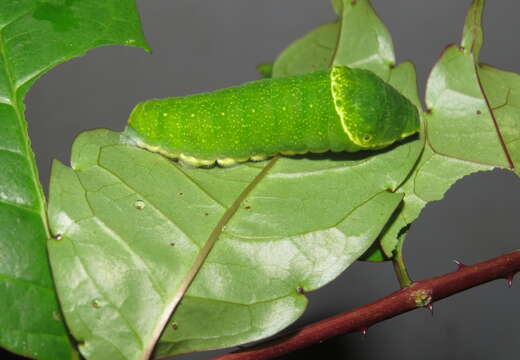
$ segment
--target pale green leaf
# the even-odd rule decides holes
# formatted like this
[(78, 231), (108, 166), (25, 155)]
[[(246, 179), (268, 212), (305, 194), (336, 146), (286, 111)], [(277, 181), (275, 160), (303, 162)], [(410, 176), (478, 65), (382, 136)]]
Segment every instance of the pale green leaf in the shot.
[(405, 194), (404, 206), (392, 225), (386, 231), (381, 241), (384, 254), (390, 257), (405, 235), (406, 227), (418, 217), (423, 207), (430, 201), (440, 200), (448, 189), (459, 179), (474, 172), (490, 170), (496, 167), (511, 168), (520, 160), (520, 149), (519, 145), (520, 131), (519, 111), (515, 106), (519, 101), (514, 94), (520, 89), (519, 76), (487, 66), (482, 67), (478, 65), (478, 52), (482, 43), (481, 13), (485, 1), (475, 0), (468, 12), (461, 47), (453, 45), (446, 49), (432, 71), (427, 84), (426, 100), (429, 112), (426, 116), (426, 147), (419, 163), (410, 177), (398, 191)]
[[(400, 202), (402, 195), (393, 193), (416, 161), (417, 155), (403, 145), (377, 154), (343, 154), (335, 159), (323, 156), (244, 164), (233, 168), (194, 169), (182, 167), (160, 156), (119, 142), (119, 134), (103, 130), (82, 134), (74, 143), (72, 159), (73, 169), (55, 163), (51, 185), (50, 220), (53, 231), (63, 236), (48, 245), (64, 314), (74, 335), (81, 343), (80, 350), (87, 359), (146, 359), (174, 307), (182, 296), (182, 301), (160, 341), (155, 357), (234, 345), (272, 335), (293, 322), (305, 310), (306, 299), (302, 292), (315, 290), (335, 278), (370, 246)], [(200, 266), (200, 271), (185, 294), (183, 289)]]
[(467, 13), (462, 36), (461, 45), (464, 51), (469, 55), (474, 56), (475, 60), (475, 63), (478, 63), (479, 55), (483, 40), (483, 33), (481, 21), (485, 0), (475, 0)]
[(460, 47), (453, 45), (446, 49), (432, 71), (427, 84), (426, 97), (426, 102), (429, 112), (427, 119), (427, 132), (428, 142), (434, 152), (444, 155), (449, 158), (471, 161), (471, 162), (504, 167), (509, 166), (507, 155), (501, 143), (500, 131), (495, 124), (492, 112), (489, 108), (478, 78), (473, 56), (466, 54)]
[(498, 69), (488, 65), (481, 65), (479, 68), (479, 74), (482, 85), (494, 117), (500, 130), (503, 141), (514, 167), (516, 174), (520, 176), (520, 91), (520, 77), (518, 74)]
[(334, 59), (335, 47), (336, 49), (341, 22), (333, 22), (321, 26), (313, 30), (301, 38), (295, 41), (278, 56), (273, 67), (273, 77), (281, 77), (293, 75), (298, 75), (310, 72), (326, 69), (330, 67)]
[(369, 0), (361, 0), (357, 1), (343, 0), (343, 4), (341, 20), (341, 29), (339, 34), (338, 45), (335, 51), (333, 64), (346, 65), (351, 67), (367, 69), (372, 71), (388, 82), (390, 71), (395, 63), (395, 59), (392, 39), (386, 27), (375, 12)]
[(332, 6), (335, 12), (338, 16), (341, 16), (343, 8), (343, 0), (332, 0)]
[[(119, 134), (104, 131), (82, 134), (75, 142), (72, 158), (73, 170), (55, 163), (52, 177), (50, 218), (53, 230), (62, 234), (62, 240), (50, 243), (49, 250), (65, 315), (75, 337), (81, 341), (80, 351), (87, 359), (145, 359), (149, 355), (171, 312), (175, 311), (159, 342), (154, 355), (160, 357), (194, 351), (235, 345), (269, 336), (283, 329), (301, 315), (306, 305), (305, 292), (315, 290), (333, 279), (361, 255), (375, 240), (400, 202), (403, 195), (393, 193), (404, 180), (414, 165), (423, 145), (417, 140), (376, 153), (338, 154), (331, 159), (329, 154), (246, 164), (228, 169), (193, 169), (182, 167), (159, 156), (119, 143)], [(413, 67), (404, 63), (396, 72), (403, 80), (404, 92), (417, 101)], [(337, 35), (337, 25), (327, 25), (316, 32), (326, 32), (328, 37), (309, 35), (301, 43), (314, 43)], [(300, 49), (296, 43), (283, 61), (298, 58)], [(333, 56), (326, 53), (328, 65), (322, 61), (318, 51), (311, 56), (321, 60), (320, 66), (330, 66)], [(359, 16), (365, 16), (367, 7), (361, 3)], [(287, 74), (295, 72), (295, 66), (287, 67)], [(391, 70), (386, 63), (380, 73)], [(380, 26), (372, 20), (366, 26)], [(187, 288), (197, 271), (197, 275), (191, 286)], [(369, 66), (377, 67), (377, 61)]]
[[(386, 81), (390, 79), (390, 73), (395, 63), (395, 59), (392, 40), (387, 28), (379, 18), (368, 0), (352, 1), (344, 0), (344, 6), (334, 7), (342, 10), (341, 15), (338, 21), (323, 25), (313, 30), (301, 38), (295, 41), (280, 54), (274, 64), (273, 77), (280, 77), (292, 75), (296, 75), (328, 68), (333, 65), (346, 65), (351, 67), (368, 69), (374, 72)], [(340, 0), (333, 3), (339, 4)]]

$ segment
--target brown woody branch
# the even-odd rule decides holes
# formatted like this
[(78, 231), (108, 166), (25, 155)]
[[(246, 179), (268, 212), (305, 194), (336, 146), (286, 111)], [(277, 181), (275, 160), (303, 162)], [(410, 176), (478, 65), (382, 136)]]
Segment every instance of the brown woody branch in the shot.
[(395, 292), (381, 299), (347, 312), (313, 323), (283, 337), (249, 348), (216, 357), (211, 360), (263, 360), (272, 359), (297, 350), (319, 343), (336, 336), (358, 331), (363, 331), (375, 324), (417, 308), (429, 306), (433, 302), (482, 284), (505, 277), (510, 282), (512, 278), (520, 269), (520, 251), (516, 251), (472, 266), (466, 266), (459, 263), (458, 270), (444, 275), (417, 282), (408, 287)]

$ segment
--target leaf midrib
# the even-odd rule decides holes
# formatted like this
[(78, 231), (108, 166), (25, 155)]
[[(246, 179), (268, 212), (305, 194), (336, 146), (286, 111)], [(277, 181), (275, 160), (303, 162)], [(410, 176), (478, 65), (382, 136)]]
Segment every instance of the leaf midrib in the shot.
[(172, 300), (163, 313), (162, 317), (157, 323), (157, 325), (151, 336), (152, 341), (149, 347), (144, 353), (142, 359), (148, 359), (151, 355), (156, 343), (164, 330), (168, 321), (171, 317), (177, 308), (195, 277), (205, 261), (222, 232), (225, 226), (231, 219), (240, 207), (244, 200), (252, 191), (266, 176), (280, 157), (273, 157), (267, 164), (246, 187), (235, 200), (231, 206), (227, 209), (211, 233), (203, 248), (201, 249), (192, 266), (181, 283)]
[[(30, 169), (31, 180), (33, 186), (32, 190), (36, 192), (35, 206), (37, 213), (39, 213), (42, 225), (48, 238), (50, 233), (46, 219), (45, 210), (45, 199), (42, 188), (39, 182), (39, 178), (37, 169), (35, 159), (29, 146), (27, 125), (26, 127), (25, 121), (18, 98), (16, 85), (15, 85), (13, 68), (5, 47), (4, 31), (10, 23), (0, 28), (0, 55), (2, 58), (9, 88), (9, 97), (10, 103), (8, 105), (14, 108), (18, 124), (23, 140), (23, 153), (14, 152), (24, 157), (27, 162)], [(20, 208), (20, 205), (4, 199), (4, 203)]]

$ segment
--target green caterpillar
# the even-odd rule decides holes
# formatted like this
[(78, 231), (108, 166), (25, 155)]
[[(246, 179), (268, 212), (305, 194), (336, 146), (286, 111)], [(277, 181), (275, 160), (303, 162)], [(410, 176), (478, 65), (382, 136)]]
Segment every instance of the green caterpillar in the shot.
[(280, 153), (286, 155), (302, 154), (309, 152), (342, 151), (353, 152), (365, 149), (379, 149), (419, 131), (420, 122), (417, 108), (396, 90), (370, 71), (342, 66), (335, 66), (330, 69), (297, 76), (256, 81), (218, 91), (178, 98), (154, 99), (138, 104), (131, 113), (126, 132), (138, 146), (195, 166), (209, 166), (216, 162), (223, 167), (250, 160), (258, 161)]

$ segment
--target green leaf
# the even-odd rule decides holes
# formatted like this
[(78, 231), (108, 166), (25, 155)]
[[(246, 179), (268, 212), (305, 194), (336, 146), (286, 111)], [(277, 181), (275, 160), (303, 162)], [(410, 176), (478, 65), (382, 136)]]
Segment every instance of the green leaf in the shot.
[[(520, 146), (518, 142), (520, 126), (516, 120), (517, 113), (514, 96), (515, 90), (520, 84), (517, 74), (501, 71), (488, 66), (475, 67), (482, 42), (481, 17), (484, 1), (476, 0), (468, 12), (460, 48), (454, 45), (446, 50), (433, 71), (428, 84), (428, 100), (431, 113), (426, 116), (428, 120), (428, 140), (423, 154), (413, 173), (397, 192), (405, 194), (404, 203), (386, 228), (380, 239), (362, 259), (372, 261), (383, 261), (391, 258), (399, 242), (403, 239), (409, 224), (416, 219), (427, 202), (441, 199), (455, 181), (476, 171), (490, 170), (495, 166), (508, 167), (520, 160)], [(394, 57), (392, 51), (386, 51), (378, 57), (364, 56), (373, 62), (355, 61), (358, 57), (351, 54), (363, 54), (363, 48), (370, 46), (392, 50), (392, 43), (386, 30), (374, 14), (370, 15), (372, 31), (364, 33), (362, 22), (347, 20), (356, 12), (371, 11), (369, 2), (361, 2), (361, 8), (350, 2), (343, 7), (344, 15), (341, 21), (342, 32), (350, 36), (350, 43), (341, 42), (334, 61), (351, 66), (361, 65), (374, 71), (373, 66), (381, 65), (379, 74), (390, 82), (419, 107), (414, 69), (405, 63), (393, 69), (391, 65)], [(316, 30), (289, 47), (278, 59), (284, 64), (274, 64), (287, 69), (312, 69), (317, 64), (325, 68), (322, 59), (334, 54), (324, 52), (318, 57), (309, 55), (304, 62), (293, 48), (298, 47), (300, 53), (315, 46), (311, 36)], [(337, 35), (332, 31), (319, 39), (323, 43), (335, 41)], [(382, 36), (371, 35), (372, 43), (363, 40), (363, 36), (370, 37), (370, 33)], [(423, 132), (420, 141), (424, 144), (426, 138)], [(389, 64), (390, 71), (387, 76), (385, 64)], [(292, 50), (296, 56), (288, 56)], [(354, 37), (347, 34), (359, 34)], [(475, 116), (480, 121), (474, 122)], [(348, 49), (361, 49), (356, 51)]]
[(520, 148), (517, 141), (520, 135), (519, 109), (516, 107), (520, 100), (513, 95), (520, 86), (519, 76), (487, 66), (478, 66), (478, 55), (482, 42), (481, 13), (485, 1), (475, 0), (469, 10), (464, 30), (461, 46), (452, 45), (446, 49), (432, 71), (427, 83), (426, 100), (429, 111), (425, 117), (427, 125), (426, 138), (426, 147), (419, 163), (413, 173), (398, 191), (405, 194), (403, 208), (393, 223), (386, 231), (381, 241), (384, 254), (389, 257), (404, 238), (407, 226), (418, 217), (423, 207), (430, 201), (440, 200), (448, 189), (459, 179), (474, 172), (490, 170), (496, 167), (519, 169), (514, 165), (520, 160)]
[(462, 36), (461, 45), (465, 53), (475, 58), (475, 63), (478, 63), (480, 49), (483, 41), (483, 34), (481, 21), (485, 0), (475, 0), (467, 13)]
[[(307, 300), (302, 293), (317, 289), (332, 280), (368, 249), (380, 233), (399, 204), (403, 195), (394, 193), (414, 166), (423, 146), (420, 141), (412, 141), (377, 152), (329, 154), (277, 159), (259, 163), (248, 163), (233, 168), (194, 169), (180, 166), (159, 156), (122, 143), (117, 133), (101, 130), (82, 134), (74, 143), (71, 169), (58, 163), (54, 165), (51, 185), (50, 220), (53, 231), (61, 234), (61, 240), (49, 243), (50, 256), (64, 313), (73, 334), (81, 343), (80, 350), (87, 359), (146, 359), (167, 323), (154, 353), (157, 357), (235, 345), (259, 339), (276, 333), (297, 319), (305, 309)], [(382, 56), (377, 54), (361, 63), (389, 76), (394, 70), (402, 91), (416, 101), (415, 73), (411, 64), (406, 63), (392, 70), (389, 62), (381, 62)], [(380, 26), (362, 0), (356, 8), (358, 16), (368, 16), (369, 21), (356, 21), (347, 25), (356, 34), (363, 32), (354, 26)], [(373, 49), (387, 49), (392, 43), (381, 44), (382, 39), (389, 39), (378, 30), (380, 37), (367, 39), (380, 45), (366, 44)], [(294, 45), (285, 59), (298, 59), (298, 45)], [(321, 65), (329, 66), (335, 56), (328, 54), (329, 65), (323, 63), (321, 55), (314, 55)], [(338, 25), (326, 25), (328, 36), (338, 36), (331, 29)], [(298, 66), (289, 66), (286, 73), (293, 73)], [(311, 34), (302, 43), (315, 41)]]
[[(343, 10), (338, 21), (320, 26), (294, 42), (279, 55), (274, 64), (273, 71), (273, 77), (280, 77), (292, 75), (296, 75), (328, 68), (334, 64), (346, 65), (352, 67), (368, 69), (374, 72), (386, 81), (390, 79), (390, 73), (395, 63), (395, 59), (392, 40), (386, 27), (379, 18), (368, 0), (352, 1), (344, 0), (344, 6), (334, 8)], [(333, 3), (339, 4), (340, 0)]]
[(427, 118), (428, 127), (427, 131), (428, 142), (434, 152), (441, 154), (449, 158), (464, 160), (471, 162), (505, 167), (509, 165), (507, 155), (501, 143), (500, 131), (495, 124), (492, 111), (488, 106), (485, 96), (481, 88), (473, 56), (465, 54), (464, 50), (457, 46), (451, 46), (446, 49), (438, 62), (433, 69), (427, 83), (426, 104), (429, 110)]
[(281, 77), (293, 75), (297, 75), (329, 68), (333, 62), (335, 49), (337, 45), (337, 41), (339, 34), (340, 26), (340, 22), (333, 22), (321, 26), (313, 30), (301, 38), (295, 41), (280, 54), (276, 60), (273, 67), (273, 77)]
[(500, 130), (504, 145), (514, 166), (514, 170), (517, 175), (520, 175), (520, 120), (520, 95), (520, 77), (518, 74), (498, 69), (488, 65), (480, 65), (479, 70), (479, 78), (495, 120)]
[[(424, 206), (424, 203), (416, 204), (409, 196), (409, 191), (408, 187), (413, 184), (408, 177), (406, 182), (400, 186), (397, 192), (405, 195), (405, 200), (389, 222), (380, 237), (364, 255), (361, 259), (365, 261), (371, 261), (376, 262), (389, 260), (392, 256), (394, 251), (397, 247), (401, 229), (405, 228), (411, 222), (406, 222), (405, 219), (409, 212), (414, 210), (420, 205)], [(389, 83), (398, 89), (420, 109), (421, 108), (420, 101), (418, 96), (416, 74), (413, 64), (409, 62), (404, 62), (391, 70)], [(425, 143), (424, 129), (422, 129), (418, 139), (411, 150), (420, 152), (425, 150), (415, 150), (418, 149), (424, 149)], [(388, 247), (389, 252), (385, 254), (385, 246)], [(424, 160), (424, 152), (420, 158)], [(411, 144), (404, 146), (413, 146)]]
[(57, 64), (84, 53), (94, 47), (107, 44), (130, 44), (147, 48), (140, 29), (140, 24), (134, 1), (69, 1), (3, 0), (0, 5), (0, 266), (0, 305), (5, 311), (0, 312), (0, 345), (13, 352), (40, 359), (70, 359), (76, 357), (60, 314), (48, 265), (45, 243), (49, 236), (46, 220), (44, 195), (39, 182), (34, 156), (31, 150), (25, 121), (23, 100), (26, 93), (35, 80)]
[(386, 27), (375, 12), (369, 0), (350, 1), (352, 0), (343, 0), (343, 4), (341, 22), (341, 29), (339, 34), (338, 45), (335, 51), (333, 64), (346, 65), (357, 68), (361, 68), (373, 71), (383, 79), (388, 81), (391, 69), (395, 63), (395, 59), (392, 39)]
[[(252, 163), (228, 169), (187, 169), (160, 156), (119, 142), (119, 134), (102, 130), (82, 134), (74, 144), (72, 158), (73, 170), (56, 163), (53, 169), (49, 215), (52, 230), (61, 235), (61, 239), (49, 242), (49, 251), (64, 314), (74, 336), (81, 343), (80, 350), (87, 359), (146, 359), (173, 309), (182, 300), (171, 321), (176, 325), (165, 330), (154, 356), (160, 357), (198, 350), (235, 345), (272, 335), (293, 322), (305, 310), (306, 298), (300, 293), (317, 289), (336, 277), (369, 247), (403, 197), (390, 192), (401, 183), (418, 156), (403, 146), (376, 155), (344, 154), (336, 160), (323, 156), (319, 161), (305, 158), (293, 159), (284, 158), (261, 163)], [(197, 276), (186, 293), (186, 288), (198, 270)]]
[(341, 16), (343, 8), (343, 0), (332, 0), (332, 6), (335, 12), (338, 16)]
[[(396, 67), (392, 66), (395, 58), (392, 41), (387, 29), (375, 13), (369, 1), (359, 1), (355, 3), (345, 0), (345, 6), (336, 7), (343, 9), (342, 17), (336, 22), (321, 26), (294, 42), (278, 56), (274, 66), (274, 76), (284, 76), (300, 74), (330, 67), (333, 63), (370, 69), (385, 79), (411, 100), (419, 108), (421, 107), (418, 95), (415, 69), (411, 63), (405, 62)], [(363, 260), (376, 261), (388, 260), (381, 250), (381, 244), (377, 241), (363, 257)], [(424, 146), (424, 136), (418, 141), (404, 145), (410, 147), (410, 151), (419, 153)], [(391, 222), (387, 227), (395, 227), (398, 233), (405, 224), (401, 224), (400, 219), (396, 216), (397, 223)], [(367, 49), (371, 49), (375, 54), (371, 54)], [(397, 232), (392, 239), (396, 241)], [(394, 242), (390, 246), (394, 249)], [(338, 42), (340, 35), (342, 40)]]

